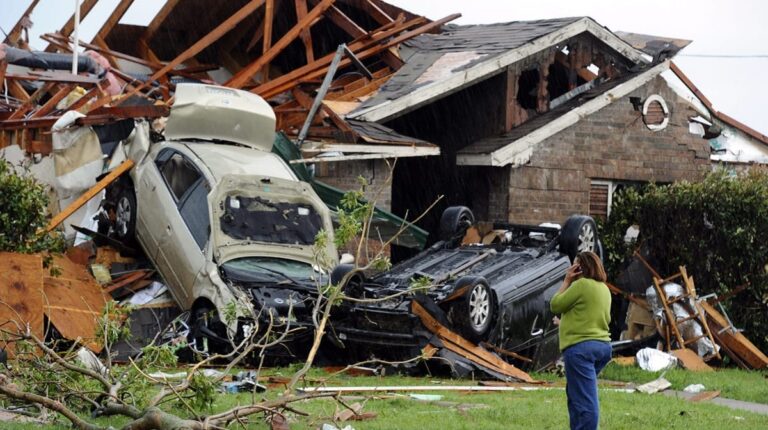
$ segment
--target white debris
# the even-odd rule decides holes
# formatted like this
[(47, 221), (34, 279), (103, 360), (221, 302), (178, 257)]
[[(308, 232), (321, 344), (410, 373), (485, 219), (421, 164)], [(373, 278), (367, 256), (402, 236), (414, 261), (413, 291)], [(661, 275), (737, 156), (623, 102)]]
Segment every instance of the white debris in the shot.
[(636, 359), (638, 366), (644, 370), (655, 372), (675, 367), (677, 364), (677, 358), (671, 355), (653, 348), (642, 348), (636, 355)]

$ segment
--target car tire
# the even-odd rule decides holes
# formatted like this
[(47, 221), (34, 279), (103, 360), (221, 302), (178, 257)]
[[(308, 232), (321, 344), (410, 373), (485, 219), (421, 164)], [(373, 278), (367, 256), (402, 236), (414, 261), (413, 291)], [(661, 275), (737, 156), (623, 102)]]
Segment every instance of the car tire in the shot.
[(135, 233), (137, 212), (136, 197), (134, 189), (132, 185), (126, 182), (117, 188), (114, 199), (115, 211), (114, 231), (116, 238), (124, 242), (132, 242), (135, 238)]
[(226, 327), (219, 317), (218, 312), (214, 309), (212, 304), (205, 304), (194, 307), (190, 315), (189, 325), (190, 329), (188, 337), (188, 342), (195, 352), (200, 352), (209, 354), (227, 352), (230, 343), (225, 339), (226, 335)]
[(572, 262), (578, 253), (586, 251), (599, 252), (598, 243), (598, 233), (596, 225), (593, 219), (589, 216), (575, 215), (568, 218), (564, 225), (560, 234), (559, 243), (559, 249), (561, 253), (567, 254)]
[(496, 315), (495, 300), (494, 294), (487, 281), (481, 277), (477, 277), (466, 282), (468, 288), (461, 299), (455, 301), (449, 310), (449, 319), (462, 336), (469, 340), (477, 343), (487, 340), (494, 320)]
[[(343, 292), (349, 296), (356, 298), (362, 298), (363, 292), (362, 283), (363, 285), (364, 280), (362, 273), (358, 272), (350, 276), (341, 287)], [(339, 264), (331, 271), (330, 280), (332, 285), (337, 285), (344, 281), (344, 277), (355, 269), (355, 265), (351, 264)]]
[(469, 208), (462, 206), (451, 206), (444, 211), (441, 217), (440, 224), (440, 239), (444, 241), (451, 241), (459, 236), (463, 236), (466, 231), (475, 221), (473, 213)]

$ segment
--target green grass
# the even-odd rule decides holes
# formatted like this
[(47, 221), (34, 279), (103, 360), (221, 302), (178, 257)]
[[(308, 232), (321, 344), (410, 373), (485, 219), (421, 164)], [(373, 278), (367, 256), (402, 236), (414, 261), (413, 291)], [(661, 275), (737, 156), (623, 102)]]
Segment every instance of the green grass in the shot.
[[(410, 430), (499, 429), (567, 429), (568, 418), (565, 393), (560, 387), (547, 390), (465, 394), (453, 392), (428, 392), (443, 395), (440, 402), (424, 402), (411, 399), (404, 393), (397, 395), (383, 395), (366, 401), (362, 397), (347, 401), (365, 403), (364, 411), (379, 414), (375, 419), (367, 421), (340, 423), (340, 427), (349, 424), (357, 430), (398, 429)], [(768, 416), (733, 410), (709, 403), (693, 403), (659, 394), (653, 395), (619, 392), (606, 385), (601, 390), (601, 429), (722, 429), (768, 429)], [(768, 403), (768, 382), (765, 378), (766, 373), (735, 370), (724, 370), (705, 374), (676, 370), (667, 372), (665, 377), (673, 383), (673, 389), (681, 389), (691, 383), (702, 383), (710, 390), (721, 390), (724, 397)], [(355, 386), (370, 385), (448, 385), (473, 384), (473, 381), (425, 377), (388, 376), (384, 377), (355, 377), (340, 375), (327, 381), (327, 385)], [(332, 400), (324, 399), (294, 405), (297, 409), (309, 413), (310, 417), (289, 414), (291, 429), (314, 429), (330, 422), (337, 406)], [(627, 368), (610, 364), (601, 376), (606, 379), (642, 383), (656, 378), (660, 374), (645, 372), (636, 368)], [(249, 403), (251, 394), (220, 394), (213, 410), (222, 411), (237, 405)], [(0, 423), (0, 428), (15, 430), (39, 429), (38, 425)], [(562, 386), (564, 379), (551, 374), (535, 374), (536, 378), (553, 382), (552, 386)], [(291, 375), (292, 369), (270, 369), (267, 374)], [(320, 370), (312, 370), (308, 378), (325, 378), (329, 375)], [(275, 388), (257, 396), (270, 398), (278, 395), (281, 389)], [(99, 423), (119, 426), (124, 420), (101, 419)], [(260, 429), (267, 428), (263, 422), (253, 424), (247, 428)], [(61, 425), (49, 427), (62, 430), (69, 428), (62, 420)]]

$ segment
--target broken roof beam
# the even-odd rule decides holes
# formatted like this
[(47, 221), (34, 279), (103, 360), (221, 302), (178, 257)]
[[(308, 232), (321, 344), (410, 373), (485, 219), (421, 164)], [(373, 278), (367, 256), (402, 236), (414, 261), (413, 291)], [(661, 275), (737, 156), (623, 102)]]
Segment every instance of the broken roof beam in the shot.
[(121, 0), (107, 19), (94, 37), (93, 42), (98, 44), (97, 40), (105, 40), (113, 29), (119, 22), (130, 7), (133, 4), (134, 0)]
[(372, 0), (344, 0), (344, 2), (352, 5), (359, 9), (363, 10), (372, 18), (381, 25), (383, 25), (393, 21), (394, 19), (383, 10), (376, 1)]
[[(300, 37), (305, 47), (306, 62), (309, 64), (315, 60), (314, 55), (313, 44), (311, 32), (311, 28), (306, 28), (301, 30)], [(307, 4), (307, 0), (295, 0), (295, 7), (297, 15), (297, 22), (307, 15), (308, 11)]]
[[(367, 35), (369, 33), (361, 27), (344, 13), (334, 5), (328, 9), (325, 14), (333, 23), (344, 31), (354, 39), (356, 40)], [(400, 68), (404, 64), (401, 59), (386, 49), (385, 51), (382, 51), (382, 60), (389, 66), (396, 70)], [(390, 20), (381, 24), (385, 25), (394, 21)], [(315, 4), (319, 1), (316, 0), (310, 0)]]
[(28, 18), (32, 13), (35, 7), (36, 7), (40, 0), (33, 0), (25, 11), (21, 16), (14, 26), (4, 39), (4, 43), (12, 45), (15, 45), (19, 38), (23, 30), (24, 26), (25, 18)]
[[(89, 13), (98, 2), (100, 0), (84, 0), (80, 5), (79, 19), (81, 23), (86, 17)], [(59, 32), (65, 36), (69, 36), (73, 32), (75, 25), (75, 15), (74, 12), (69, 19), (60, 30)], [(57, 48), (51, 44), (49, 44), (44, 51), (49, 52), (54, 52)]]
[(158, 30), (168, 16), (173, 10), (179, 2), (179, 0), (167, 0), (163, 6), (154, 17), (140, 38), (149, 42)]
[(233, 76), (225, 85), (234, 88), (241, 88), (266, 64), (267, 64), (275, 57), (297, 37), (302, 29), (307, 28), (329, 7), (333, 4), (334, 0), (322, 0), (322, 2), (315, 7), (292, 28), (276, 43), (266, 52), (260, 57)]
[[(314, 62), (293, 70), (266, 83), (252, 90), (252, 92), (256, 93), (265, 98), (269, 98), (284, 91), (288, 90), (298, 84), (301, 79), (310, 72), (321, 70), (323, 71), (317, 76), (322, 76), (334, 57), (334, 53), (329, 53)], [(402, 18), (395, 23), (384, 26), (381, 28), (369, 33), (363, 38), (357, 41), (351, 42), (348, 46), (352, 52), (357, 52), (374, 45), (402, 31), (411, 29), (428, 21), (424, 18), (420, 17), (404, 23)]]
[[(462, 14), (453, 14), (439, 20), (422, 25), (418, 24), (426, 21), (422, 16), (407, 22), (401, 26), (396, 26), (387, 31), (377, 35), (372, 41), (352, 43), (349, 47), (359, 60), (363, 60), (384, 50), (416, 36), (433, 30), (460, 17)], [(269, 98), (293, 87), (301, 80), (313, 79), (322, 76), (327, 72), (328, 66), (333, 58), (333, 54), (329, 54), (312, 64), (295, 70), (256, 88), (251, 91), (265, 98)], [(411, 28), (415, 25), (419, 25), (417, 28), (408, 31), (385, 42), (383, 40), (407, 28)], [(349, 59), (345, 58), (338, 67), (342, 68), (352, 64)]]
[[(123, 96), (123, 100), (127, 100), (129, 97), (137, 94), (142, 90), (148, 87), (155, 81), (169, 73), (179, 65), (195, 56), (225, 35), (244, 19), (249, 16), (264, 3), (264, 0), (252, 0), (244, 6), (175, 58), (150, 76), (149, 79), (132, 91)], [(102, 98), (99, 102), (102, 106), (110, 101)]]
[[(266, 0), (264, 23), (263, 22), (264, 31), (262, 49), (263, 54), (267, 53), (271, 49), (272, 43), (272, 34), (275, 6), (275, 0)], [(268, 80), (269, 70), (269, 60), (262, 65), (261, 71), (263, 76), (262, 81)]]

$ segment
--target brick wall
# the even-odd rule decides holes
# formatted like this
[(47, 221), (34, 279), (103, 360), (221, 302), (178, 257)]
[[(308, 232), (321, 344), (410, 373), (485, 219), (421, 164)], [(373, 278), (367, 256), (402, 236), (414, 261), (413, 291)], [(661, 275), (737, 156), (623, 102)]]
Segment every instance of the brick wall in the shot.
[[(509, 168), (508, 220), (518, 223), (562, 222), (571, 214), (588, 212), (590, 180), (602, 180), (671, 182), (681, 180), (698, 180), (711, 169), (708, 141), (688, 133), (688, 117), (698, 114), (669, 88), (663, 78), (658, 77), (631, 94), (614, 102), (537, 145), (529, 164), (515, 169)], [(669, 125), (663, 130), (655, 132), (646, 128), (640, 111), (635, 111), (628, 98), (634, 96), (643, 99), (652, 94), (659, 94), (666, 102), (670, 111)]]
[(387, 182), (390, 175), (390, 169), (385, 160), (360, 160), (358, 161), (349, 161), (318, 163), (315, 166), (317, 179), (327, 184), (345, 191), (359, 190), (360, 186), (359, 177), (365, 178), (369, 185), (366, 189), (365, 197), (371, 201), (375, 200), (376, 206), (387, 211), (391, 211), (391, 203), (392, 189)]

